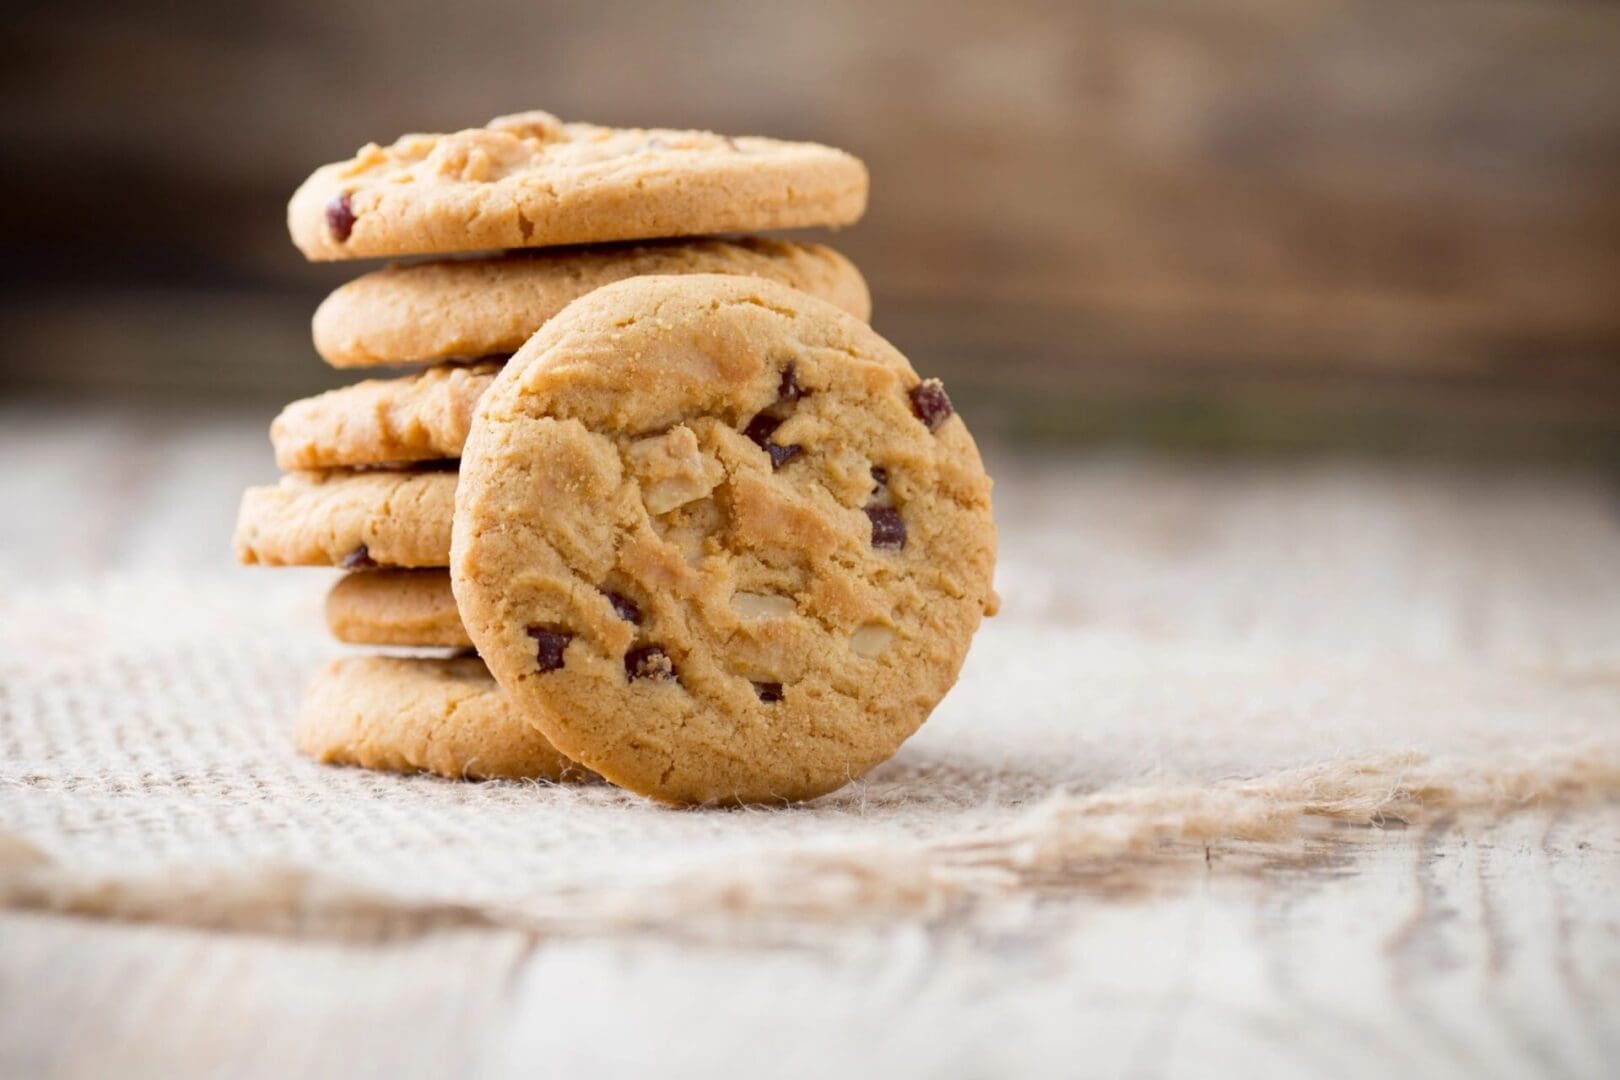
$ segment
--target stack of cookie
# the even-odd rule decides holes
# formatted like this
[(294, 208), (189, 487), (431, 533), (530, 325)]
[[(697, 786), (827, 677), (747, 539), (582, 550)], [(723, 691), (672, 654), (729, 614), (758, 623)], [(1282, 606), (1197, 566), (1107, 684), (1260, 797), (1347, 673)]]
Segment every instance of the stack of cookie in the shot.
[(919, 380), (904, 359), (866, 326), (870, 297), (856, 268), (828, 247), (771, 240), (695, 238), (723, 232), (850, 224), (864, 211), (867, 173), (859, 161), (830, 147), (695, 132), (601, 128), (530, 112), (446, 136), (410, 136), (315, 171), (288, 206), (292, 239), (310, 259), (436, 256), (368, 273), (333, 292), (314, 316), (315, 348), (337, 368), (411, 365), (410, 373), (365, 381), (287, 406), (271, 427), (282, 482), (244, 494), (235, 542), (244, 563), (344, 568), (327, 601), (329, 628), (343, 643), (459, 650), (454, 657), (355, 655), (328, 665), (307, 693), (297, 735), (301, 750), (321, 760), (464, 777), (560, 778), (590, 769), (634, 790), (675, 803), (805, 797), (830, 789), (892, 753), (951, 685), (990, 593), (994, 538), (985, 477), (972, 441), (937, 382)]

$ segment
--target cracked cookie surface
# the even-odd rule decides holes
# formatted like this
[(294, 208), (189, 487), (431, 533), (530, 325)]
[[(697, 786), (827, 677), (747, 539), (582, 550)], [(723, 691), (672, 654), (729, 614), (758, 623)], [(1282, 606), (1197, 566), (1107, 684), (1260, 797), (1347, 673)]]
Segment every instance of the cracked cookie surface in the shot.
[(757, 238), (674, 241), (518, 252), (482, 259), (453, 259), (392, 266), (363, 275), (330, 293), (312, 319), (315, 348), (328, 363), (339, 368), (477, 358), (514, 353), (543, 323), (575, 299), (603, 285), (637, 275), (689, 273), (737, 273), (769, 278), (822, 298), (867, 321), (872, 307), (864, 278), (849, 260), (826, 246)]
[(297, 472), (284, 475), (278, 484), (248, 488), (241, 499), (234, 539), (235, 552), (241, 563), (274, 566), (337, 566), (352, 570), (380, 567), (446, 567), (457, 476), (453, 471), (376, 471), (356, 472)]
[(599, 290), (571, 305), (514, 356), (479, 404), (463, 457), (452, 544), (451, 579), (467, 631), (515, 707), (564, 753), (630, 790), (679, 804), (808, 798), (831, 790), (892, 755), (953, 684), (980, 619), (991, 605), (995, 539), (988, 480), (970, 434), (936, 382), (921, 380), (901, 354), (858, 319), (775, 282), (697, 275), (635, 278)]
[(864, 164), (845, 152), (818, 144), (665, 129), (627, 129), (561, 121), (547, 113), (536, 111), (497, 118), (485, 126), (447, 134), (407, 134), (386, 147), (368, 143), (351, 159), (318, 168), (296, 191), (287, 208), (291, 240), (311, 260), (325, 260), (502, 249), (850, 224), (864, 212), (869, 182)]
[(337, 640), (350, 644), (466, 648), (472, 646), (455, 604), (448, 572), (441, 569), (378, 569), (347, 573), (336, 582), (326, 596), (325, 613), (329, 630)]
[(531, 726), (512, 713), (507, 699), (481, 660), (474, 657), (444, 660), (374, 657), (347, 657), (330, 662), (318, 672), (305, 692), (295, 730), (295, 744), (303, 754), (323, 763), (346, 764), (393, 772), (430, 772), (454, 779), (583, 779), (587, 774), (558, 752)]

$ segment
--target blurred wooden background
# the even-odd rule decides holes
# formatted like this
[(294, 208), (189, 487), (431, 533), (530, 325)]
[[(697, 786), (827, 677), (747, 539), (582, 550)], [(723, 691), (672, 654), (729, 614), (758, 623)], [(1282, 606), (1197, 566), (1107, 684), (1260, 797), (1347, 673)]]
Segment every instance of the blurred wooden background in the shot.
[(864, 156), (875, 177), (869, 218), (834, 240), (867, 271), (877, 300), (876, 324), (926, 371), (943, 375), (974, 420), (1009, 436), (1279, 447), (1347, 445), (1620, 459), (1620, 7), (1560, 0), (1253, 0), (979, 4), (829, 0), (820, 3), (468, 2), (289, 0), (274, 5), (25, 3), (7, 9), (0, 131), (5, 290), (0, 309), (0, 382), (8, 395), (96, 393), (131, 398), (280, 400), (340, 381), (310, 351), (306, 321), (319, 297), (359, 268), (305, 265), (284, 237), (284, 199), (313, 166), (409, 130), (447, 130), (532, 105), (572, 118), (757, 132), (830, 141)]

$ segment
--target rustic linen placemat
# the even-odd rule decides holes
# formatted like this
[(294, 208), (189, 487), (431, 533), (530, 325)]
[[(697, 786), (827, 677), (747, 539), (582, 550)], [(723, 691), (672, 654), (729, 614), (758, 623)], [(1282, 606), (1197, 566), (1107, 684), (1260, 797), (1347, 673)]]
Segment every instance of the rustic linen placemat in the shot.
[(925, 915), (966, 900), (1021, 897), (1093, 875), (1181, 861), (1210, 843), (1285, 850), (1302, 824), (1323, 820), (1377, 824), (1443, 813), (1505, 813), (1531, 802), (1615, 797), (1620, 781), (1620, 521), (1591, 485), (1422, 473), (1400, 483), (1355, 468), (1174, 472), (1126, 462), (1009, 469), (998, 487), (1004, 615), (985, 624), (957, 689), (893, 762), (805, 807), (680, 811), (662, 808), (604, 785), (476, 784), (319, 766), (296, 756), (288, 736), (303, 680), (332, 646), (319, 625), (319, 573), (123, 574), (32, 587), (14, 573), (0, 603), (0, 898), (6, 905), (264, 930), (361, 934), (380, 925), (485, 923), (590, 932), (745, 914), (819, 920)]

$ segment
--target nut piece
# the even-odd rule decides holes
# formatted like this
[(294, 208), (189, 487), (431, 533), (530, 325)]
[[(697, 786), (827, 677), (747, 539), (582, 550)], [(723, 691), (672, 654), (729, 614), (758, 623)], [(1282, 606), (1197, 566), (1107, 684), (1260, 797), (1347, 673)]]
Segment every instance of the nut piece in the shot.
[(894, 638), (894, 629), (879, 623), (868, 623), (858, 628), (850, 638), (851, 649), (858, 655), (868, 659), (875, 658), (885, 650)]
[(731, 605), (734, 611), (744, 618), (779, 618), (795, 614), (797, 609), (795, 601), (790, 597), (780, 595), (743, 592), (737, 592), (732, 595)]
[(661, 435), (641, 439), (628, 448), (630, 465), (641, 484), (644, 502), (650, 514), (660, 515), (707, 496), (718, 484), (725, 474), (718, 460), (703, 456), (695, 435), (688, 427), (678, 426)]

